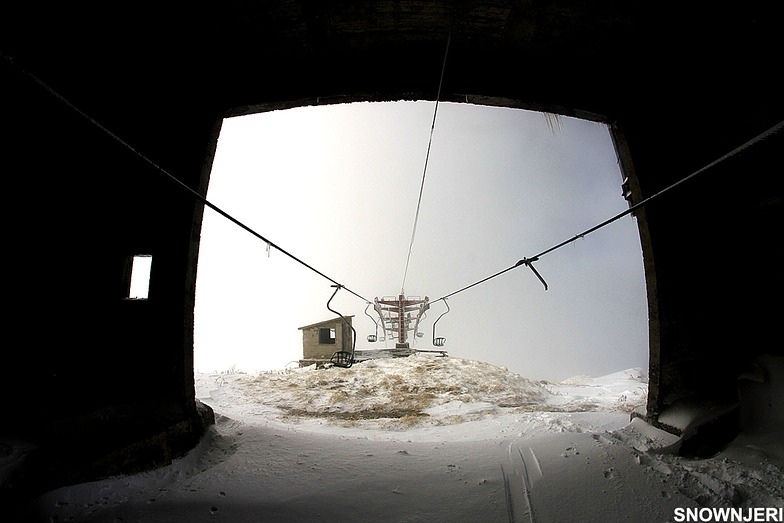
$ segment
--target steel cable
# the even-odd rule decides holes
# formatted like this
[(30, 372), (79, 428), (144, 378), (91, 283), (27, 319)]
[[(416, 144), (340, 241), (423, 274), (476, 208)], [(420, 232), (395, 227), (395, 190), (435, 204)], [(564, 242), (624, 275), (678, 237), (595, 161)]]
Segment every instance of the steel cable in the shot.
[[(650, 196), (631, 206), (627, 209), (604, 221), (568, 239), (549, 248), (530, 258), (524, 258), (512, 265), (493, 274), (432, 301), (431, 304), (446, 299), (504, 274), (522, 265), (529, 266), (544, 284), (541, 277), (533, 267), (533, 262), (544, 256), (592, 233), (628, 215), (633, 213), (653, 200), (701, 174), (722, 162), (738, 154), (744, 150), (780, 131), (784, 128), (784, 120), (708, 164)], [(545, 290), (548, 288), (545, 283)]]

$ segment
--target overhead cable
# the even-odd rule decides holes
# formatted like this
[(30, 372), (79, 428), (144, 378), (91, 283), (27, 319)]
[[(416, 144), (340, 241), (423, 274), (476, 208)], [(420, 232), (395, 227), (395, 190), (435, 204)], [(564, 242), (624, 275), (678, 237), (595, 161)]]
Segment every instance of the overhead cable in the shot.
[(516, 268), (524, 265), (529, 267), (544, 285), (547, 291), (547, 284), (531, 263), (552, 252), (578, 240), (634, 212), (655, 199), (739, 153), (751, 146), (766, 139), (784, 128), (784, 120), (708, 164), (650, 196), (631, 206), (627, 209), (604, 221), (568, 239), (549, 248), (530, 258), (524, 258), (512, 265), (493, 274), (432, 301), (431, 304), (449, 298), (504, 274)]
[(86, 120), (162, 174), (166, 176), (188, 192), (198, 201), (259, 239), (265, 243), (269, 255), (270, 248), (274, 248), (291, 259), (357, 297), (367, 302), (367, 299), (343, 285), (266, 238), (225, 211), (212, 203), (175, 176), (167, 171), (95, 119), (75, 105), (35, 75), (16, 64), (13, 59), (3, 53), (3, 57), (13, 66), (36, 83), (50, 94)]
[(447, 57), (451, 40), (451, 29), (450, 29), (444, 56), (436, 99), (424, 166), (422, 176), (413, 227), (407, 256), (401, 290), (401, 295), (405, 294), (404, 290), (417, 227), (426, 175), (433, 137), (436, 119), (440, 97)]

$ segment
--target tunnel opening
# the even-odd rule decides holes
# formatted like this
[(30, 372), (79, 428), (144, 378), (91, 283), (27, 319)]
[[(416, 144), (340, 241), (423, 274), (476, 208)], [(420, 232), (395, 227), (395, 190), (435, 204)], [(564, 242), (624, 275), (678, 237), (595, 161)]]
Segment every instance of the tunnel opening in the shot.
[[(368, 298), (397, 292), (421, 180), (425, 179), (418, 236), (413, 251), (410, 289), (434, 299), (549, 243), (557, 242), (626, 208), (624, 181), (606, 124), (517, 109), (453, 103), (441, 104), (425, 178), (422, 172), (433, 105), (429, 102), (385, 102), (303, 107), (224, 119), (213, 166), (208, 199), (302, 260)], [(450, 299), (451, 314), (438, 326), (449, 337), (449, 356), (485, 361), (526, 377), (557, 382), (575, 376), (599, 376), (636, 367), (648, 374), (647, 305), (639, 235), (632, 216), (552, 256), (552, 263), (536, 264), (551, 283), (547, 292), (529, 271), (512, 274)], [(297, 367), (304, 357), (300, 327), (335, 317), (324, 305), (332, 292), (328, 282), (207, 209), (202, 226), (195, 313), (194, 366), (196, 373), (274, 372)], [(338, 293), (334, 307), (353, 318), (359, 350), (389, 347), (389, 339), (372, 344), (377, 328), (363, 313), (367, 303), (345, 292)], [(432, 350), (429, 330), (443, 308), (435, 304), (414, 347)]]
[[(54, 111), (39, 89), (3, 67), (10, 134), (9, 173), (18, 169), (19, 194), (37, 194), (42, 221), (60, 224), (52, 242), (31, 241), (25, 228), (11, 227), (22, 268), (15, 287), (23, 331), (47, 334), (34, 350), (13, 351), (9, 368), (24, 369), (44, 365), (40, 372), (11, 375), (11, 386), (38, 391), (11, 413), (31, 422), (30, 432), (61, 430), (72, 405), (87, 412), (95, 409), (94, 394), (73, 397), (94, 382), (92, 368), (72, 361), (103, 361), (116, 371), (97, 390), (118, 411), (109, 413), (109, 426), (122, 427), (128, 407), (129, 354), (162, 378), (148, 381), (155, 408), (137, 418), (142, 430), (157, 434), (156, 420), (170, 404), (184, 408), (172, 421), (193, 419), (193, 305), (198, 238), (190, 195), (172, 202), (164, 197), (140, 228), (126, 220), (135, 192), (126, 189), (145, 174), (119, 149)], [(391, 16), (400, 10), (386, 3), (359, 13), (346, 5), (303, 6), (307, 9), (282, 12), (270, 5), (249, 16), (236, 10), (182, 25), (180, 12), (153, 25), (147, 47), (135, 44), (145, 15), (119, 18), (103, 36), (107, 45), (88, 45), (95, 25), (83, 17), (18, 16), (3, 57), (8, 65), (21, 64), (142, 153), (201, 192), (206, 188), (205, 156), (211, 161), (212, 127), (227, 108), (246, 103), (279, 103), (284, 99), (315, 100), (319, 94), (367, 93), (367, 99), (429, 90), (435, 82), (423, 79), (440, 57), (446, 17)], [(703, 24), (705, 12), (698, 9), (668, 24), (666, 14), (650, 18), (645, 12), (584, 9), (563, 11), (557, 4), (510, 9), (479, 9), (455, 36), (460, 75), (449, 89), (452, 101), (466, 93), (502, 93), (549, 110), (556, 106), (606, 115), (627, 129), (644, 196), (713, 160), (781, 119), (780, 97), (776, 91), (773, 15), (761, 5), (709, 15), (718, 24)], [(650, 222), (656, 249), (644, 242), (647, 255), (656, 253), (658, 283), (652, 299), (661, 302), (661, 327), (652, 336), (651, 371), (661, 379), (661, 396), (650, 401), (652, 417), (684, 396), (698, 392), (710, 398), (733, 390), (736, 370), (760, 351), (781, 353), (777, 329), (780, 308), (767, 306), (782, 287), (775, 246), (781, 209), (780, 180), (774, 174), (781, 163), (781, 132), (767, 152), (726, 171), (729, 188), (718, 202), (713, 184), (703, 184), (674, 203), (663, 204)], [(156, 248), (155, 304), (118, 301), (122, 258), (141, 245)], [(52, 252), (81, 252), (67, 267), (74, 270), (72, 303), (52, 315), (53, 324), (42, 328), (39, 300), (61, 284), (62, 272), (51, 270)], [(152, 334), (141, 357), (125, 335), (137, 330), (136, 313), (151, 316)], [(747, 285), (744, 270), (725, 286), (728, 266), (740, 267), (741, 253), (756, 252), (753, 270), (765, 283)], [(161, 45), (175, 26), (187, 28), (186, 40), (205, 44), (167, 49)], [(690, 244), (692, 230), (702, 228), (706, 218), (714, 234), (700, 245)], [(100, 416), (95, 424), (80, 423), (104, 440), (106, 419)], [(664, 48), (657, 43), (662, 27), (675, 29)], [(82, 227), (93, 214), (102, 217), (100, 230)], [(526, 76), (508, 74), (510, 64), (524, 64)], [(682, 212), (701, 217), (684, 231)], [(527, 300), (518, 318), (542, 307)], [(719, 112), (706, 91), (727, 101)], [(143, 183), (141, 192), (158, 194), (159, 185)], [(107, 199), (81, 189), (105, 187)], [(480, 248), (467, 248), (464, 258), (485, 255)], [(538, 266), (551, 285), (560, 280), (542, 266)], [(514, 318), (504, 323), (504, 330), (522, 329)], [(56, 175), (77, 164), (79, 176)], [(673, 125), (679, 115), (686, 115), (690, 125)], [(120, 461), (103, 453), (103, 463), (114, 464)], [(726, 75), (747, 80), (728, 85)], [(88, 34), (82, 43), (67, 35)], [(706, 361), (717, 373), (700, 371)], [(647, 96), (651, 86), (658, 88), (656, 97)], [(763, 412), (777, 401), (756, 406)], [(455, 338), (443, 323), (452, 347)], [(42, 407), (56, 416), (40, 416)], [(576, 89), (574, 79), (588, 78)], [(52, 183), (43, 192), (40, 180)], [(626, 65), (619, 79), (617, 64)], [(50, 397), (71, 399), (54, 403)]]

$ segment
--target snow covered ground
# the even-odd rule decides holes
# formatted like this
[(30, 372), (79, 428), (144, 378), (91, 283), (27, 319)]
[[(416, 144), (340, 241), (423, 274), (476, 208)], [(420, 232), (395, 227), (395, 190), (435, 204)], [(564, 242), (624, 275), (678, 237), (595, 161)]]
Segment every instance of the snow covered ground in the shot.
[(684, 510), (743, 509), (766, 508), (784, 511), (784, 454), (781, 443), (739, 438), (733, 446), (711, 459), (691, 460), (661, 451), (676, 443), (676, 438), (629, 416), (632, 410), (645, 404), (648, 377), (638, 368), (598, 378), (582, 376), (557, 383), (531, 381), (499, 367), (473, 360), (421, 356), (367, 361), (347, 369), (296, 369), (252, 375), (237, 373), (196, 375), (197, 397), (215, 410), (217, 422), (194, 451), (163, 469), (57, 489), (39, 497), (29, 511), (35, 521), (138, 521), (187, 522), (334, 521), (447, 522), (678, 521)]

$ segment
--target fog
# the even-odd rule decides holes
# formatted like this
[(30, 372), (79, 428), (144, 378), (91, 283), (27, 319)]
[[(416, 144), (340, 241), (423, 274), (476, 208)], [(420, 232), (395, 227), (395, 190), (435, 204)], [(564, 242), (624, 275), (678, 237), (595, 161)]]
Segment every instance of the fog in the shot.
[[(555, 121), (538, 112), (440, 102), (426, 171), (425, 161), (434, 113), (434, 102), (348, 104), (294, 109), (225, 119), (220, 137), (207, 193), (208, 200), (305, 263), (364, 298), (341, 288), (330, 305), (345, 316), (354, 315), (358, 349), (383, 347), (385, 342), (367, 343), (366, 335), (375, 333), (375, 323), (365, 315), (366, 300), (400, 293), (422, 178), (426, 173), (420, 211), (404, 292), (436, 300), (562, 242), (628, 208), (620, 192), (622, 178), (608, 129), (603, 124), (562, 117)], [(549, 286), (548, 290), (524, 265), (449, 298), (450, 312), (438, 322), (438, 336), (445, 336), (448, 354), (493, 363), (530, 378), (556, 380), (576, 375), (598, 376), (633, 367), (648, 367), (647, 305), (640, 242), (635, 219), (630, 215), (542, 257), (535, 266)], [(196, 291), (195, 368), (200, 371), (280, 369), (303, 356), (300, 327), (335, 317), (325, 306), (334, 291), (331, 282), (207, 208), (204, 215)], [(447, 308), (438, 300), (428, 313), (414, 348), (432, 349), (432, 324)]]

